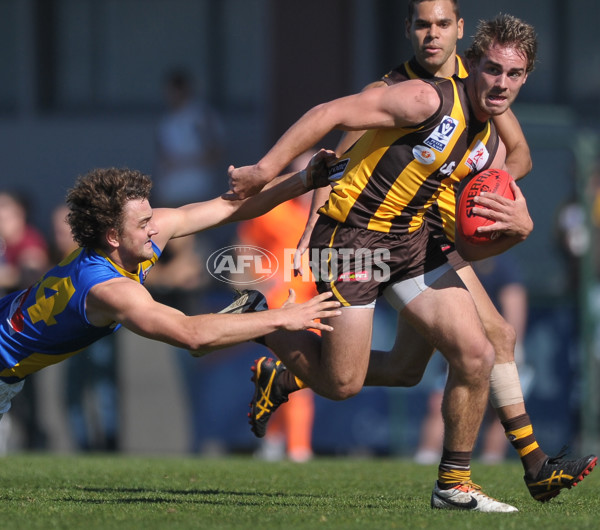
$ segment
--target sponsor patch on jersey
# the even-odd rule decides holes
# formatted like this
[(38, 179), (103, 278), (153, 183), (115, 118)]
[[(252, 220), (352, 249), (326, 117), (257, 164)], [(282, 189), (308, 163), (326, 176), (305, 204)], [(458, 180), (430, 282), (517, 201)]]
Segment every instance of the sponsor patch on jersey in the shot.
[(356, 272), (345, 272), (340, 275), (337, 280), (338, 282), (357, 281), (369, 281), (370, 277), (369, 271), (358, 271)]
[(334, 166), (329, 167), (328, 172), (328, 177), (330, 181), (336, 181), (341, 179), (350, 160), (349, 158), (345, 159), (338, 160)]
[(11, 336), (12, 335), (23, 332), (24, 326), (24, 317), (22, 309), (23, 304), (32, 288), (31, 286), (30, 288), (24, 291), (12, 300), (7, 321), (10, 327), (9, 331)]
[(415, 159), (420, 162), (426, 165), (432, 164), (436, 158), (435, 153), (430, 149), (426, 147), (418, 145), (413, 148), (412, 152)]
[(482, 170), (487, 162), (489, 158), (489, 152), (484, 144), (483, 144), (479, 139), (474, 147), (470, 152), (466, 160), (465, 164), (473, 171), (478, 172)]
[(439, 152), (443, 152), (447, 146), (451, 138), (459, 123), (458, 120), (450, 116), (446, 115), (435, 129), (427, 138), (424, 142), (425, 145)]

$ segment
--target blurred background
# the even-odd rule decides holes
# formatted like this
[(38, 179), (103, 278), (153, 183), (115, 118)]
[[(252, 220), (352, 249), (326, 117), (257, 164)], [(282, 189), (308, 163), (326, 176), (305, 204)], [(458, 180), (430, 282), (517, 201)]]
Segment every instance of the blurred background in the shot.
[[(227, 189), (226, 166), (254, 163), (301, 114), (319, 102), (356, 92), (413, 54), (404, 34), (406, 1), (400, 0), (15, 0), (0, 0), (0, 157), (0, 190), (18, 198), (29, 226), (45, 240), (47, 253), (17, 279), (5, 277), (0, 290), (16, 289), (30, 271), (58, 259), (58, 236), (51, 219), (76, 177), (94, 167), (127, 166), (152, 174), (156, 180), (155, 206), (212, 197)], [(567, 443), (579, 452), (600, 450), (600, 303), (598, 247), (599, 199), (600, 48), (596, 42), (600, 4), (592, 0), (549, 0), (541, 6), (519, 0), (486, 1), (460, 0), (466, 30), (458, 51), (467, 47), (478, 20), (504, 11), (535, 25), (539, 38), (539, 59), (514, 108), (531, 146), (534, 168), (522, 184), (536, 228), (529, 239), (513, 251), (528, 298), (527, 323), (522, 342), (529, 385), (526, 405), (542, 447), (551, 454)], [(196, 361), (164, 345), (145, 341), (122, 330), (114, 343), (80, 355), (83, 366), (58, 365), (31, 377), (20, 400), (0, 424), (1, 452), (28, 449), (57, 451), (94, 450), (212, 454), (257, 451), (258, 445), (245, 422), (251, 393), (249, 364), (267, 351), (256, 345), (243, 345)], [(359, 396), (341, 404), (315, 398), (311, 448), (315, 453), (414, 455), (429, 397), (440, 374), (433, 364), (424, 381), (414, 389), (364, 389)], [(180, 271), (189, 267), (179, 285), (168, 271), (149, 286), (155, 294), (194, 311), (216, 311), (231, 301), (231, 288), (210, 278), (202, 266), (212, 251), (239, 240), (236, 225), (194, 239), (172, 251), (168, 264)], [(396, 319), (383, 302), (378, 306), (374, 341), (379, 348), (391, 347)], [(191, 190), (186, 183), (199, 181), (188, 172), (193, 166), (204, 175), (206, 187)], [(333, 147), (339, 138), (331, 135), (322, 146)]]

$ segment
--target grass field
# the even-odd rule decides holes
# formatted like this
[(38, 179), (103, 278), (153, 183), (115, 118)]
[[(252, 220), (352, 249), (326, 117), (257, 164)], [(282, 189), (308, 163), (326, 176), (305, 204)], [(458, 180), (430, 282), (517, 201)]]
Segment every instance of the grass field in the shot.
[(219, 459), (115, 456), (62, 456), (47, 454), (19, 454), (0, 458), (0, 526), (2, 530), (25, 529), (169, 529), (205, 528), (258, 529), (309, 529), (462, 528), (509, 529), (598, 528), (600, 511), (600, 472), (596, 470), (575, 488), (566, 491), (545, 505), (532, 500), (523, 484), (521, 463), (514, 461), (498, 466), (473, 465), (473, 480), (483, 485), (486, 493), (518, 507), (519, 514), (487, 514), (430, 510), (429, 499), (437, 466), (420, 466), (403, 459), (318, 458), (306, 464), (266, 463), (244, 456)]

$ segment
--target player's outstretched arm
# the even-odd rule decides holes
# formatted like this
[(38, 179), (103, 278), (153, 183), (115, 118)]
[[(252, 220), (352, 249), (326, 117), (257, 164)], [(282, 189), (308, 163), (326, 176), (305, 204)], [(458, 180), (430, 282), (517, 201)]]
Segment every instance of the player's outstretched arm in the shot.
[[(315, 190), (312, 199), (310, 211), (305, 227), (304, 231), (297, 245), (296, 251), (294, 255), (294, 270), (296, 275), (302, 275), (301, 259), (303, 255), (307, 250), (311, 235), (319, 216), (318, 209), (327, 201), (330, 191), (330, 187), (323, 187)], [(365, 130), (358, 130), (354, 131), (348, 131), (343, 134), (335, 150), (337, 157), (341, 157), (365, 132)], [(388, 86), (384, 81), (378, 80), (364, 87), (363, 92), (369, 89)]]
[(96, 285), (91, 289), (86, 301), (88, 318), (93, 325), (104, 326), (117, 322), (139, 335), (198, 353), (205, 353), (253, 339), (282, 329), (292, 331), (311, 329), (331, 331), (332, 327), (316, 320), (340, 315), (339, 302), (329, 300), (331, 293), (321, 294), (302, 304), (295, 304), (293, 295), (282, 308), (252, 313), (234, 314), (223, 314), (219, 313), (188, 316), (178, 310), (155, 301), (150, 294), (142, 285), (127, 278), (119, 278)]
[[(343, 134), (335, 150), (336, 153), (339, 157), (344, 153), (364, 134), (365, 130), (356, 130), (354, 131), (348, 131)], [(383, 87), (389, 86), (382, 80), (378, 80), (367, 85), (363, 88), (361, 92), (374, 88)]]
[(389, 87), (376, 88), (321, 104), (312, 108), (287, 130), (266, 155), (255, 165), (229, 169), (230, 190), (240, 199), (255, 193), (256, 187), (272, 180), (295, 158), (315, 145), (327, 134), (335, 129), (350, 131), (360, 131), (369, 129), (393, 128), (418, 124), (422, 122), (436, 111), (439, 105), (439, 95), (431, 85), (420, 80), (411, 80)]
[(158, 228), (158, 234), (153, 238), (161, 249), (165, 246), (169, 239), (192, 234), (228, 223), (249, 219), (262, 215), (281, 203), (303, 194), (310, 190), (329, 184), (327, 164), (336, 160), (335, 155), (332, 151), (322, 150), (313, 156), (306, 168), (299, 172), (282, 175), (273, 180), (262, 192), (257, 195), (244, 200), (235, 199), (227, 194), (208, 201), (190, 204), (174, 209), (154, 209), (154, 221)]

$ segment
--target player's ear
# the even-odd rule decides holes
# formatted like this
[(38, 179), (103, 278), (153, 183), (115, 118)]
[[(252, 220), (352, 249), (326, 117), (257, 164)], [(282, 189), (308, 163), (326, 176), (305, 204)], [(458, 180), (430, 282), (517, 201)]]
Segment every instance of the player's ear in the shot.
[(463, 18), (459, 18), (457, 22), (457, 37), (458, 39), (462, 39), (464, 34), (464, 20)]
[(411, 26), (411, 22), (407, 17), (405, 20), (405, 37), (410, 40), (411, 37), (410, 32)]
[(119, 233), (117, 229), (115, 228), (111, 228), (107, 230), (105, 237), (107, 243), (111, 248), (115, 248), (119, 247), (120, 243)]

